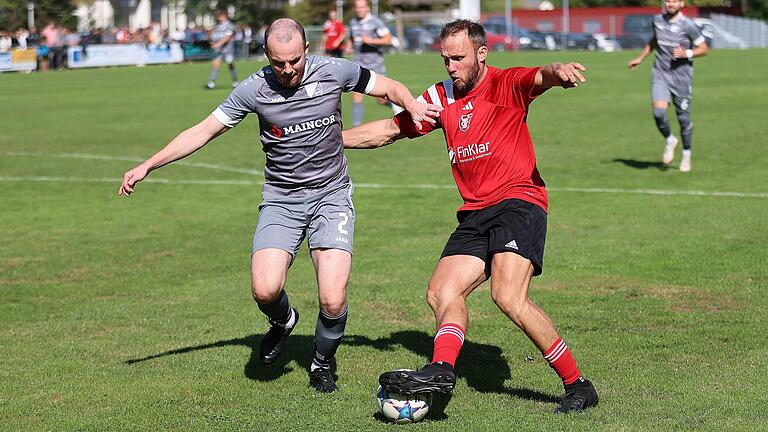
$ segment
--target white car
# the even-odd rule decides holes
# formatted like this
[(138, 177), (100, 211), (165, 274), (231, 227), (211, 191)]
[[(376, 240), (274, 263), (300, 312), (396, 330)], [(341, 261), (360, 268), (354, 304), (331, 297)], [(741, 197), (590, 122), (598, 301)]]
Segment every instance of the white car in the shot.
[(597, 42), (597, 46), (598, 50), (606, 52), (612, 52), (621, 50), (621, 46), (616, 38), (612, 37), (605, 33), (596, 33), (592, 35)]
[(729, 32), (723, 29), (710, 19), (704, 18), (693, 18), (693, 20), (700, 29), (709, 47), (718, 49), (723, 48), (729, 48), (744, 49), (748, 48), (747, 44), (741, 39)]

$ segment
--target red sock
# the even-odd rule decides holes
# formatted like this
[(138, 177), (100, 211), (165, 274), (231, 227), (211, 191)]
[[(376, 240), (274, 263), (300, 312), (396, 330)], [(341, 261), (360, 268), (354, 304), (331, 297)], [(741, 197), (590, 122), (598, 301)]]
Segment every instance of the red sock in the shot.
[(559, 337), (556, 342), (544, 353), (544, 357), (562, 380), (565, 385), (571, 384), (577, 380), (581, 374), (577, 367), (576, 362), (567, 346)]
[(464, 341), (464, 330), (457, 324), (450, 323), (440, 326), (434, 339), (434, 349), (432, 363), (439, 362), (444, 362), (454, 366)]

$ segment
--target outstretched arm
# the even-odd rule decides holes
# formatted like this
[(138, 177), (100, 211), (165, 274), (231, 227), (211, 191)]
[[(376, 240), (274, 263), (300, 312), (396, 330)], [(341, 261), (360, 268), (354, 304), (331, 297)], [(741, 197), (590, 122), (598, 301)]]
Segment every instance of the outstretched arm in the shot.
[(144, 179), (152, 171), (187, 156), (201, 148), (216, 137), (230, 129), (225, 126), (211, 114), (205, 119), (196, 125), (182, 132), (161, 150), (144, 162), (124, 174), (122, 183), (118, 191), (118, 195), (130, 196), (133, 192), (135, 184)]
[(559, 63), (552, 63), (541, 68), (535, 78), (535, 88), (538, 92), (542, 92), (547, 89), (552, 87), (559, 86), (565, 88), (578, 87), (580, 83), (586, 82), (586, 78), (581, 74), (587, 69), (579, 63), (569, 63), (565, 64)]
[(353, 128), (343, 131), (344, 148), (369, 149), (382, 147), (390, 144), (404, 137), (399, 127), (392, 118), (369, 122)]
[(413, 121), (419, 130), (421, 130), (421, 122), (424, 121), (432, 125), (436, 124), (436, 120), (443, 109), (438, 105), (422, 103), (413, 98), (409, 90), (401, 83), (382, 75), (376, 75), (374, 88), (367, 94), (378, 97), (383, 97), (392, 102), (406, 109), (411, 115)]

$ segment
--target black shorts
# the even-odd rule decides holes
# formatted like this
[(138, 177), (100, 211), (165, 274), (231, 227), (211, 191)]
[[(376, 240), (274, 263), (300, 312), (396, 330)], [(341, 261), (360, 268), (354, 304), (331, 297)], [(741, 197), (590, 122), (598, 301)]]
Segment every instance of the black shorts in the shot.
[(342, 48), (337, 48), (339, 49), (326, 49), (325, 52), (326, 56), (331, 57), (343, 58), (343, 53), (344, 53)]
[(543, 258), (547, 223), (547, 214), (540, 206), (518, 199), (509, 199), (480, 210), (460, 211), (457, 216), (459, 224), (447, 242), (441, 256), (468, 255), (482, 259), (486, 265), (486, 276), (490, 277), (492, 257), (497, 252), (512, 252), (530, 260), (534, 267), (534, 277), (542, 273)]

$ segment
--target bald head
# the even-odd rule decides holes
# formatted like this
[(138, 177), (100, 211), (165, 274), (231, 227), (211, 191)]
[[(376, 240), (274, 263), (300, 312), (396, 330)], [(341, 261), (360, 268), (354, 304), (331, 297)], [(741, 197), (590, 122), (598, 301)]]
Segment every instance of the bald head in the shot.
[(299, 22), (289, 18), (280, 18), (269, 25), (265, 32), (265, 48), (269, 49), (270, 42), (275, 43), (286, 44), (290, 42), (297, 34), (300, 35), (302, 41), (302, 45), (306, 45), (306, 40), (304, 28)]

